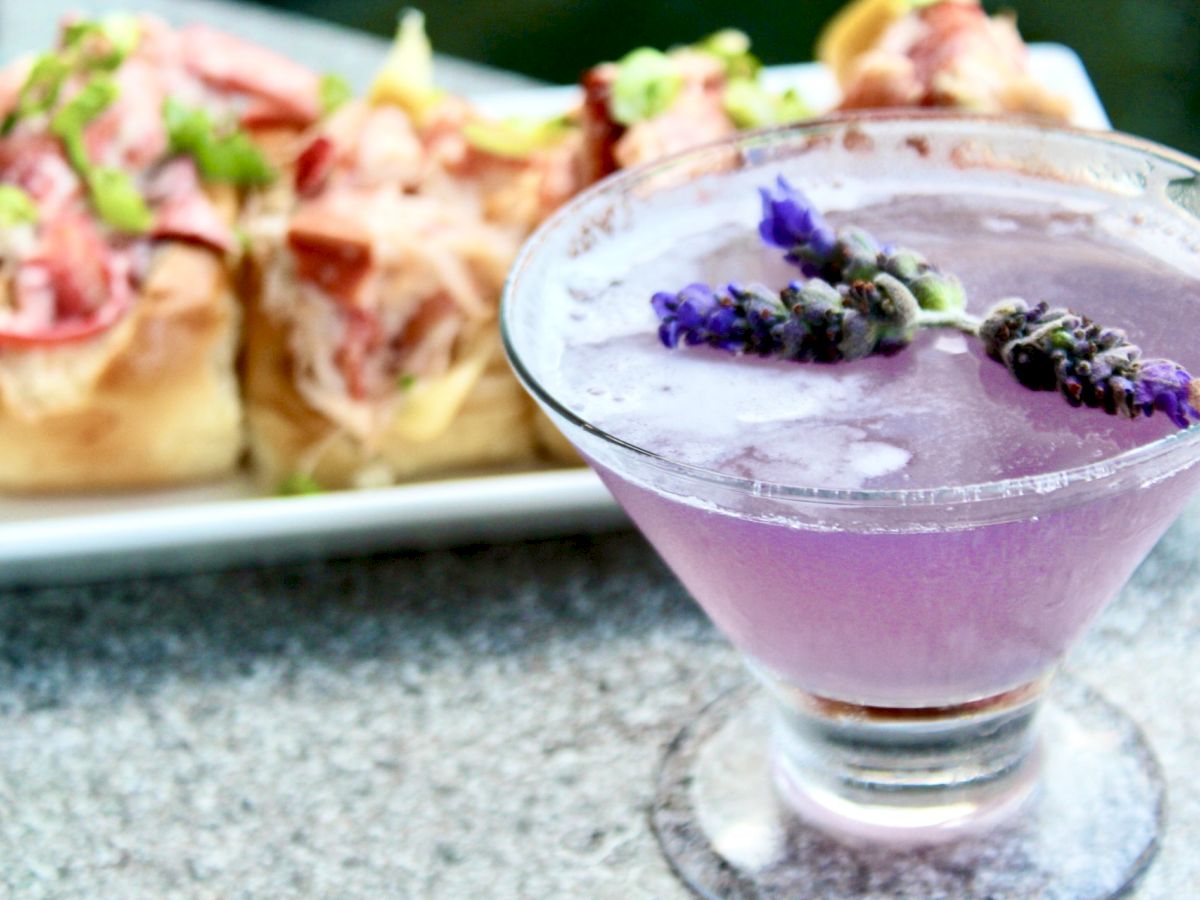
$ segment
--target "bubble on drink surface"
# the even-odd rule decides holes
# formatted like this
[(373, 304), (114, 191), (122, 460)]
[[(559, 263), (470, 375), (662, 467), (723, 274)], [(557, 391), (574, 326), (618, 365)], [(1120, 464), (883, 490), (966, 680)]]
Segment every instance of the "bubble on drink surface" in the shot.
[(1000, 216), (986, 216), (981, 219), (981, 225), (987, 231), (994, 233), (1012, 233), (1020, 230), (1021, 226), (1019, 222), (1011, 218)]
[(959, 333), (950, 332), (936, 335), (933, 344), (934, 349), (943, 353), (955, 355), (968, 353), (970, 349), (966, 336)]
[(848, 457), (844, 463), (859, 475), (863, 482), (902, 470), (911, 456), (910, 452), (898, 446), (878, 441), (860, 441), (848, 447)]
[[(868, 479), (897, 472), (909, 461), (908, 450), (879, 439), (874, 428), (864, 429), (859, 423), (864, 416), (877, 423), (899, 414), (878, 393), (871, 373), (846, 370), (834, 381), (817, 367), (801, 368), (792, 363), (748, 358), (716, 357), (705, 347), (685, 348), (672, 355), (667, 366), (654, 334), (638, 333), (587, 341), (572, 347), (573, 364), (566, 377), (575, 382), (576, 411), (583, 418), (638, 446), (654, 446), (660, 453), (680, 461), (762, 481), (818, 483), (850, 489), (863, 487)], [(646, 412), (669, 402), (672, 413), (669, 417), (647, 416)], [(788, 438), (799, 426), (805, 430), (803, 442)], [(600, 383), (604, 390), (590, 389)]]
[[(758, 445), (734, 445), (725, 452), (708, 451), (707, 465), (723, 472), (759, 482), (780, 484), (803, 483), (848, 489), (862, 489), (872, 479), (901, 472), (912, 455), (900, 446), (871, 439), (863, 429), (848, 425), (816, 422), (809, 429), (804, 444), (789, 450), (779, 436), (787, 428), (780, 422), (777, 433), (758, 431)], [(678, 452), (697, 454), (694, 440), (690, 446), (682, 442), (674, 446)]]

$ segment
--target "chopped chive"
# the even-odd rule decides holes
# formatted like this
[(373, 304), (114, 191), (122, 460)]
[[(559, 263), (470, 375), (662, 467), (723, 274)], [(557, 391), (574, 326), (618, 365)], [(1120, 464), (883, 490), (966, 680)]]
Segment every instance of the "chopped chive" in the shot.
[(277, 494), (281, 496), (301, 496), (321, 493), (322, 489), (319, 483), (310, 475), (300, 472), (294, 472), (284, 478), (277, 487)]

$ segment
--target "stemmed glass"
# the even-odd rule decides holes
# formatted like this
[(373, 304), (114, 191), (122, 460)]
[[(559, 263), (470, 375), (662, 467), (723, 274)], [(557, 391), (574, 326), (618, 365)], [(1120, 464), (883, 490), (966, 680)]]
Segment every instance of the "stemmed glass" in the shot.
[[(752, 478), (679, 460), (670, 448), (645, 446), (640, 435), (607, 432), (581, 415), (571, 367), (604, 365), (615, 383), (624, 376), (620, 345), (582, 355), (566, 347), (566, 332), (588, 327), (587, 298), (610, 297), (631, 249), (662, 255), (662, 282), (641, 289), (648, 334), (654, 330), (648, 290), (679, 286), (680, 272), (711, 275), (720, 259), (681, 260), (693, 236), (744, 216), (755, 187), (783, 174), (802, 189), (851, 183), (870, 193), (953, 180), (960, 190), (1050, 197), (1064, 185), (1093, 207), (1152, 224), (1195, 249), (1200, 203), (1200, 162), (1136, 139), (985, 118), (901, 114), (834, 119), (734, 138), (608, 179), (564, 208), (529, 241), (510, 278), (501, 312), (505, 344), (514, 369), (544, 410), (588, 461), (679, 578), (744, 656), (757, 683), (716, 699), (685, 726), (665, 753), (652, 818), (663, 849), (683, 880), (704, 896), (1109, 896), (1127, 888), (1152, 859), (1163, 823), (1164, 791), (1154, 756), (1130, 718), (1085, 686), (1053, 674), (1066, 651), (1154, 545), (1200, 481), (1200, 427), (1158, 438), (1097, 462), (1005, 480), (903, 489), (858, 489)], [(679, 364), (664, 349), (661, 366)]]

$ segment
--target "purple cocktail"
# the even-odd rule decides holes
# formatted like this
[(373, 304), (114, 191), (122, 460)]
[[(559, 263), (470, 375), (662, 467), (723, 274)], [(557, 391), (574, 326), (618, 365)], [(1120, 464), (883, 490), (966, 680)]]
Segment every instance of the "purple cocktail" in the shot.
[(1180, 431), (1163, 415), (1130, 421), (1023, 388), (970, 337), (953, 331), (927, 330), (900, 354), (826, 365), (736, 357), (699, 346), (667, 351), (658, 342), (649, 296), (693, 282), (760, 282), (777, 288), (796, 275), (756, 234), (758, 188), (781, 174), (806, 192), (834, 223), (851, 223), (920, 251), (961, 278), (974, 313), (1012, 295), (1069, 306), (1128, 332), (1143, 347), (1197, 369), (1200, 275), (1194, 163), (1140, 142), (985, 120), (900, 117), (822, 124), (745, 138), (622, 176), (581, 197), (532, 240), (514, 273), (504, 310), (506, 341), (517, 372), (722, 631), (741, 650), (776, 702), (772, 761), (782, 793), (811, 822), (868, 838), (929, 840), (992, 821), (1019, 806), (1037, 775), (1037, 709), (1052, 670), (1097, 611), (1113, 597), (1178, 513), (1200, 479), (1200, 429)]

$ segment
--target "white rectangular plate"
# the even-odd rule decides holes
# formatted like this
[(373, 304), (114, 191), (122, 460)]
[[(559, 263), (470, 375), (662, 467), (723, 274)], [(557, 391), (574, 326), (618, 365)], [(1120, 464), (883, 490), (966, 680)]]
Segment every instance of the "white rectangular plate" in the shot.
[[(575, 469), (458, 479), (367, 490), (284, 498), (261, 496), (247, 477), (204, 487), (134, 494), (26, 499), (0, 498), (0, 584), (42, 584), (144, 574), (192, 571), (254, 563), (574, 533), (613, 528), (626, 521), (598, 479), (587, 470)], [(1036, 77), (1073, 100), (1078, 125), (1095, 128), (1108, 128), (1108, 119), (1078, 57), (1066, 47), (1043, 45), (1031, 48)], [(572, 86), (479, 95), (479, 105), (493, 115), (549, 115), (568, 108), (578, 95)], [(815, 63), (772, 68), (765, 73), (772, 88), (795, 86), (817, 108), (831, 104), (836, 91), (828, 73)]]

